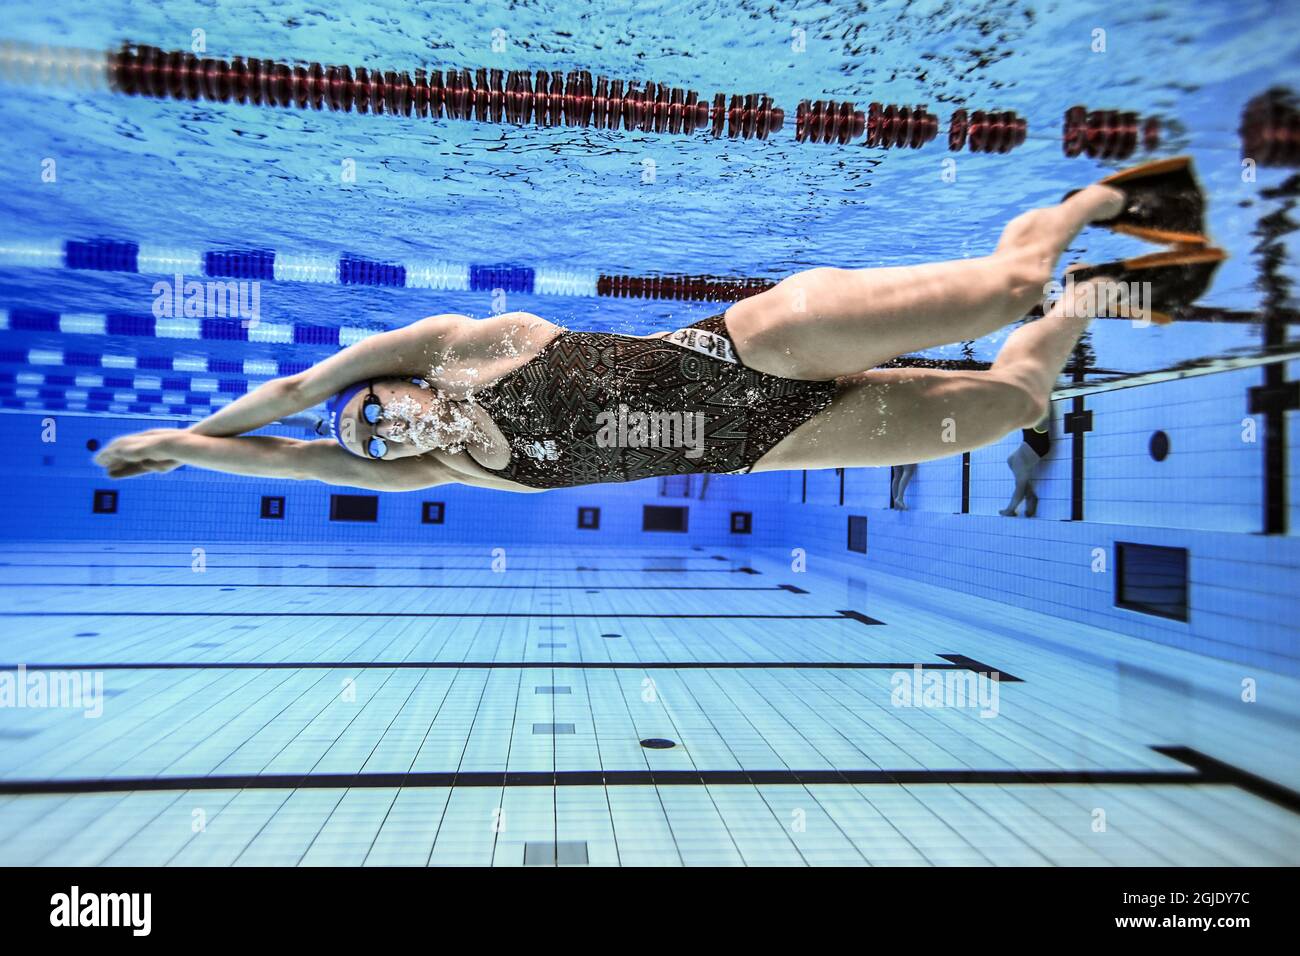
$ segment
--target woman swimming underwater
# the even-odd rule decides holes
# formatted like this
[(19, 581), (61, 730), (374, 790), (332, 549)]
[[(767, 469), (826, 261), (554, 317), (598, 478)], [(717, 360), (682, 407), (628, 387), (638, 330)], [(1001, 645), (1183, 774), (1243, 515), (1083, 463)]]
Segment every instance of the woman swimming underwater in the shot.
[[(1224, 253), (1206, 242), (1202, 195), (1186, 157), (1147, 163), (1070, 194), (1058, 205), (1026, 212), (1008, 223), (993, 254), (984, 257), (906, 267), (807, 270), (688, 328), (647, 336), (571, 331), (520, 311), (482, 320), (440, 314), (366, 339), (296, 375), (270, 381), (187, 429), (163, 428), (118, 437), (94, 457), (114, 479), (167, 471), (184, 464), (243, 475), (305, 479), (379, 490), (411, 490), (451, 482), (519, 492), (664, 475), (874, 466), (919, 462), (979, 448), (1042, 419), (1059, 374), (1092, 317), (1110, 313), (1168, 321), (1168, 314), (1202, 295)], [(1022, 318), (1043, 296), (1065, 247), (1090, 222), (1169, 246), (1168, 252), (1070, 272), (1063, 295), (1040, 317), (1011, 332), (988, 371), (876, 367), (908, 352), (978, 338)], [(332, 438), (308, 441), (266, 436), (237, 437), (326, 401)]]

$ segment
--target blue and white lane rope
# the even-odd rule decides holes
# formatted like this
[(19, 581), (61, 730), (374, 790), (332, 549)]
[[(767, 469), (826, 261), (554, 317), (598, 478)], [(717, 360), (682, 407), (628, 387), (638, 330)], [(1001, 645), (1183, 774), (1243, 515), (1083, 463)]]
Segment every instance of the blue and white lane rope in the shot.
[[(113, 415), (187, 421), (199, 420), (270, 379), (296, 374), (311, 366), (311, 360), (265, 358), (226, 359), (197, 355), (134, 355), (86, 350), (65, 350), (54, 348), (0, 348), (0, 365), (20, 366), (16, 371), (0, 369), (0, 411)], [(67, 327), (81, 330), (103, 323), (89, 322), (90, 316), (71, 317)], [(0, 327), (9, 328), (7, 313), (0, 312)], [(311, 415), (293, 423), (310, 425)]]
[(105, 390), (45, 387), (0, 384), (0, 397), (6, 397), (41, 402), (43, 407), (51, 407), (49, 403), (84, 403), (86, 407), (94, 406), (104, 409), (119, 408), (125, 410), (138, 406), (152, 409), (161, 407), (171, 409), (183, 407), (201, 415), (206, 415), (232, 402), (231, 397), (120, 391), (109, 392)]
[[(220, 376), (218, 391), (230, 391), (226, 386), (238, 384), (229, 376), (245, 376), (251, 379), (263, 379), (293, 375), (312, 367), (311, 361), (267, 358), (223, 359), (201, 356), (142, 356), (95, 352), (40, 348), (13, 349), (0, 348), (0, 363), (12, 364), (29, 367), (63, 367), (77, 369), (99, 369), (111, 372), (177, 373)], [(0, 323), (5, 314), (0, 311)]]
[[(264, 380), (223, 379), (199, 377), (142, 375), (97, 375), (74, 371), (46, 372), (31, 370), (12, 371), (0, 369), (0, 386), (15, 388), (32, 388), (52, 392), (62, 389), (61, 396), (83, 400), (118, 402), (144, 402), (201, 405), (229, 402), (263, 384)], [(61, 397), (51, 394), (42, 397)]]
[[(107, 415), (125, 419), (148, 419), (159, 421), (200, 421), (212, 414), (213, 408), (206, 406), (193, 407), (182, 405), (145, 405), (141, 402), (81, 402), (66, 398), (19, 398), (13, 393), (17, 390), (0, 388), (0, 414), (43, 415), (88, 415), (97, 418)], [(290, 424), (308, 431), (311, 424), (304, 421), (282, 421), (276, 424)]]
[(385, 330), (350, 326), (328, 326), (305, 323), (279, 323), (253, 319), (225, 318), (190, 319), (186, 318), (159, 318), (147, 313), (59, 313), (48, 310), (21, 308), (0, 312), (0, 331), (9, 331), (201, 341), (238, 341), (276, 345), (300, 345), (343, 348)]
[[(15, 371), (0, 368), (0, 411), (27, 411), (111, 414), (185, 420), (202, 419), (265, 382), (266, 378), (237, 378), (200, 374), (177, 374), (172, 370), (157, 369), (163, 362), (149, 360), (145, 364), (152, 367), (141, 372), (134, 357), (100, 356), (86, 353), (65, 355), (54, 350), (0, 350), (0, 362), (27, 364)], [(248, 362), (249, 370), (274, 375), (277, 362)], [(204, 360), (175, 359), (163, 361), (180, 367), (191, 366), (202, 374)], [(90, 364), (101, 359), (113, 359), (112, 366)], [(243, 363), (221, 363), (227, 367)], [(168, 374), (150, 374), (164, 370)]]
[(769, 279), (675, 274), (628, 275), (551, 267), (533, 267), (510, 263), (470, 264), (441, 261), (380, 261), (345, 254), (289, 253), (258, 249), (197, 250), (143, 245), (127, 240), (91, 240), (0, 241), (0, 267), (54, 268), (131, 273), (174, 277), (201, 277), (222, 282), (279, 281), (474, 292), (509, 293), (708, 302), (734, 302), (773, 287)]
[(509, 264), (471, 264), (442, 261), (380, 261), (355, 256), (248, 249), (199, 250), (139, 244), (128, 240), (98, 239), (80, 240), (0, 241), (0, 267), (59, 268), (229, 280), (298, 282), (472, 292), (477, 291), (596, 297), (599, 275), (594, 271)]
[(233, 397), (162, 392), (155, 393), (124, 390), (105, 391), (101, 389), (61, 388), (51, 384), (33, 385), (5, 381), (6, 376), (0, 374), (0, 411), (23, 411), (49, 413), (63, 412), (133, 416), (182, 420), (199, 420), (233, 401)]
[[(0, 348), (0, 365), (19, 365), (20, 371), (0, 370), (0, 411), (114, 415), (189, 421), (201, 419), (272, 378), (294, 375), (309, 368), (314, 361), (301, 358), (254, 357), (229, 359), (199, 355), (137, 355), (88, 349)], [(187, 340), (237, 340), (339, 348), (377, 333), (382, 330), (226, 320), (156, 320), (150, 315), (59, 313), (46, 310), (18, 309), (0, 312), (0, 330), (87, 335), (120, 335)], [(311, 415), (293, 423), (309, 427)]]
[[(236, 396), (228, 395), (147, 391), (118, 389), (111, 392), (90, 388), (61, 388), (56, 376), (38, 384), (21, 381), (12, 373), (0, 372), (0, 413), (88, 416), (109, 416), (191, 423), (202, 420), (234, 400)], [(323, 436), (326, 432), (322, 415), (304, 412), (278, 420), (273, 424), (302, 430), (303, 434)], [(261, 383), (250, 382), (249, 389)]]

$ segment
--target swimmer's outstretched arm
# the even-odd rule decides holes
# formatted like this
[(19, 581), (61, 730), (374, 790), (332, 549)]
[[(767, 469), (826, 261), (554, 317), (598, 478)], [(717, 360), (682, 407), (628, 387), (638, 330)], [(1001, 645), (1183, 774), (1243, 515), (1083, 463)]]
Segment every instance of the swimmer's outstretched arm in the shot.
[(123, 478), (164, 470), (183, 464), (239, 475), (321, 481), (329, 484), (378, 490), (402, 491), (428, 487), (459, 480), (454, 472), (432, 461), (410, 458), (379, 462), (353, 456), (331, 439), (308, 441), (273, 436), (219, 437), (198, 434), (190, 430), (156, 429), (117, 438), (98, 453), (94, 460), (106, 469), (110, 477)]
[(315, 406), (346, 386), (361, 380), (397, 375), (427, 376), (431, 366), (441, 363), (441, 357), (456, 337), (456, 332), (468, 319), (459, 315), (439, 315), (425, 318), (405, 327), (371, 336), (297, 374), (270, 380), (189, 428), (195, 434), (218, 437), (240, 435)]

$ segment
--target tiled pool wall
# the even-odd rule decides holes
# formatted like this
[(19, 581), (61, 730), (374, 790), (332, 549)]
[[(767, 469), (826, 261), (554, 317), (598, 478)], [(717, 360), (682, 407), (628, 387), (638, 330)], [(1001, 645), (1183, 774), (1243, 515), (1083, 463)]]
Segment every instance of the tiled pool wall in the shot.
[[(7, 449), (1, 458), (0, 539), (235, 541), (436, 543), (477, 542), (490, 548), (499, 543), (622, 543), (642, 537), (670, 544), (681, 532), (642, 532), (643, 506), (688, 507), (686, 534), (694, 544), (781, 545), (780, 517), (801, 473), (781, 473), (743, 477), (711, 476), (702, 502), (700, 477), (663, 486), (657, 478), (627, 485), (614, 484), (517, 495), (451, 485), (410, 493), (381, 493), (328, 486), (319, 482), (246, 478), (185, 467), (167, 475), (110, 481), (93, 462), (88, 443), (106, 444), (114, 435), (170, 424), (142, 419), (0, 414), (0, 437)], [(332, 494), (379, 495), (375, 522), (330, 521)], [(94, 513), (97, 491), (116, 491), (116, 513)], [(283, 498), (282, 517), (262, 517), (263, 497)], [(580, 508), (599, 508), (599, 528), (579, 528)], [(732, 512), (751, 515), (750, 533), (732, 533)], [(425, 523), (425, 503), (442, 504), (440, 523)], [(267, 429), (291, 437), (304, 438), (302, 430)]]
[[(1263, 420), (1249, 411), (1247, 390), (1263, 381), (1258, 368), (1088, 396), (1092, 429), (1084, 436), (1083, 521), (1072, 521), (1072, 436), (1063, 433), (1062, 419), (1072, 402), (1056, 402), (1052, 452), (1040, 468), (1038, 517), (1001, 517), (1013, 487), (1006, 459), (1020, 441), (1019, 432), (970, 456), (967, 513), (963, 513), (961, 457), (921, 464), (907, 491), (907, 511), (890, 510), (888, 469), (848, 472), (840, 505), (840, 477), (834, 472), (809, 473), (807, 487), (796, 488), (788, 528), (801, 530), (812, 549), (916, 579), (1221, 658), (1292, 674), (1300, 673), (1300, 541), (1295, 462), (1300, 434), (1293, 414), (1287, 418), (1289, 534), (1262, 535), (1264, 503)], [(1188, 550), (1188, 621), (1178, 621), (1116, 606), (1116, 541)], [(848, 515), (867, 517), (867, 554), (847, 551)], [(1159, 430), (1168, 436), (1169, 455), (1159, 462), (1149, 452), (1152, 436)]]
[[(1001, 517), (1013, 484), (1005, 460), (1019, 442), (1019, 432), (972, 454), (966, 469), (960, 456), (922, 464), (907, 492), (908, 511), (889, 509), (889, 469), (781, 473), (711, 479), (703, 502), (697, 475), (686, 498), (657, 480), (555, 491), (541, 495), (511, 495), (455, 486), (380, 496), (375, 522), (331, 521), (331, 494), (374, 493), (300, 482), (220, 476), (194, 469), (118, 482), (107, 481), (93, 463), (86, 443), (162, 422), (58, 416), (54, 442), (40, 415), (0, 415), (2, 537), (14, 539), (295, 542), (480, 543), (487, 548), (512, 544), (667, 544), (687, 538), (693, 544), (772, 548), (866, 566), (1228, 660), (1294, 674), (1300, 673), (1300, 601), (1295, 592), (1300, 555), (1295, 464), (1288, 469), (1290, 535), (1264, 535), (1263, 421), (1249, 412), (1249, 390), (1263, 379), (1258, 368), (1097, 394), (1082, 403), (1093, 416), (1083, 442), (1082, 521), (1074, 521), (1073, 441), (1063, 425), (1072, 400), (1055, 404), (1052, 450), (1040, 470), (1038, 517)], [(1187, 621), (1174, 620), (1116, 606), (1116, 542), (1187, 549)], [(643, 531), (645, 506), (686, 507), (687, 533)], [(848, 551), (848, 516), (867, 518), (867, 553)], [(92, 514), (96, 490), (117, 491), (116, 514)], [(1300, 434), (1293, 414), (1287, 420), (1289, 462), (1295, 463)], [(261, 517), (263, 497), (283, 498), (283, 518)], [(1158, 461), (1150, 452), (1154, 433), (1167, 435), (1168, 455)], [(599, 528), (578, 527), (583, 508), (599, 508)], [(425, 522), (427, 503), (441, 503), (442, 523)], [(750, 516), (750, 533), (732, 531), (736, 512)]]

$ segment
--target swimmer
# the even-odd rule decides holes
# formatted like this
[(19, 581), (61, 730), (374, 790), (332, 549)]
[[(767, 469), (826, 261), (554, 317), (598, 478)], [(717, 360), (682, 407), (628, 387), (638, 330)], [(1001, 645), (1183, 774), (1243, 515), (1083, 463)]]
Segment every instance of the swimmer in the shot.
[[(515, 312), (480, 320), (450, 313), (364, 339), (298, 374), (269, 381), (187, 429), (163, 428), (118, 437), (94, 457), (113, 479), (168, 471), (184, 464), (236, 474), (301, 479), (379, 490), (412, 490), (451, 482), (520, 492), (693, 473), (718, 474), (910, 464), (974, 450), (1043, 420), (1053, 388), (1079, 337), (1097, 314), (1151, 317), (1159, 323), (1204, 293), (1224, 253), (1206, 242), (1202, 194), (1186, 157), (1137, 166), (1066, 196), (1060, 204), (1021, 213), (1006, 226), (993, 253), (983, 257), (905, 267), (866, 269), (816, 268), (789, 276), (771, 289), (685, 328), (643, 336), (566, 330), (534, 314)], [(1011, 331), (990, 369), (978, 371), (878, 367), (902, 354), (981, 337), (1020, 320), (1039, 302), (1067, 245), (1090, 223), (1171, 247), (1164, 253), (1076, 270), (1046, 314)], [(331, 438), (307, 440), (245, 434), (325, 402)]]

